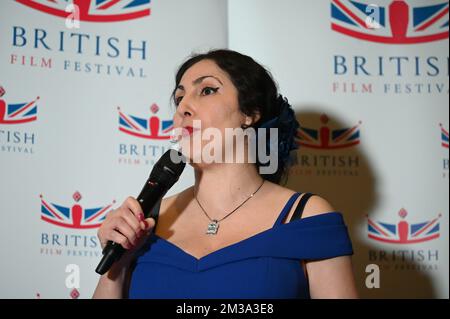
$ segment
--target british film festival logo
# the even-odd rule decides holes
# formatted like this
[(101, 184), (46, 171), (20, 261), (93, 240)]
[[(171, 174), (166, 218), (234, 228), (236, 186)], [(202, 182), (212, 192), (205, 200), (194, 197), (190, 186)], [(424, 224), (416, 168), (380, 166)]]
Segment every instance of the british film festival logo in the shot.
[[(62, 30), (48, 29), (42, 26), (24, 26), (17, 23), (11, 27), (12, 51), (9, 57), (9, 63), (21, 67), (48, 70), (59, 69), (67, 72), (112, 77), (131, 78), (142, 79), (147, 77), (146, 70), (149, 60), (149, 45), (147, 40), (141, 40), (129, 37), (125, 38), (113, 33), (107, 36), (77, 30), (83, 28), (84, 23), (108, 24), (119, 23), (125, 23), (132, 20), (146, 18), (151, 14), (150, 0), (72, 0), (16, 0), (17, 4), (25, 11), (33, 10), (50, 19), (56, 18), (61, 20)], [(34, 53), (30, 54), (20, 51), (28, 49)]]
[(359, 176), (360, 160), (358, 154), (351, 154), (354, 147), (360, 145), (360, 131), (361, 121), (350, 127), (343, 127), (332, 128), (330, 125), (330, 118), (324, 113), (320, 118), (320, 124), (315, 127), (310, 127), (302, 126), (297, 134), (298, 143), (302, 149), (304, 149), (303, 153), (299, 155), (298, 166), (292, 168), (292, 174), (311, 176)]
[(107, 213), (112, 210), (115, 200), (110, 204), (93, 207), (88, 208), (81, 204), (82, 196), (80, 192), (76, 191), (72, 196), (72, 204), (57, 203), (46, 200), (43, 195), (40, 195), (41, 203), (40, 218), (47, 227), (42, 227), (48, 230), (41, 232), (40, 241), (41, 245), (40, 252), (43, 255), (79, 257), (98, 257), (101, 255), (99, 242), (96, 235), (92, 235), (89, 231), (100, 227), (105, 218)]
[[(369, 250), (369, 260), (376, 263), (381, 267), (387, 270), (438, 270), (439, 250), (435, 248), (435, 242), (440, 236), (440, 222), (441, 214), (433, 218), (414, 222), (408, 221), (408, 212), (403, 208), (397, 213), (398, 217), (397, 222), (387, 221), (377, 221), (367, 216), (367, 225), (368, 237), (370, 240), (379, 244), (381, 250)], [(413, 247), (420, 244), (420, 248)], [(434, 248), (424, 248), (430, 246)], [(400, 247), (405, 245), (405, 248)]]
[(15, 0), (17, 2), (41, 12), (66, 19), (74, 14), (80, 21), (99, 22), (110, 22), (130, 20), (145, 17), (151, 14), (151, 9), (149, 8), (150, 0), (72, 0)]
[(449, 176), (449, 134), (448, 129), (444, 128), (443, 124), (440, 124), (441, 142), (441, 146), (442, 148), (445, 152), (445, 156), (442, 161), (443, 177), (444, 178), (448, 178)]
[(171, 134), (173, 130), (173, 119), (164, 119), (156, 115), (161, 108), (155, 103), (150, 106), (150, 114), (130, 114), (126, 113), (119, 107), (117, 108), (118, 114), (118, 130), (120, 133), (120, 141), (118, 149), (119, 156), (118, 160), (119, 164), (136, 165), (154, 165), (159, 158), (169, 148), (166, 142), (170, 141), (172, 137)]
[[(439, 94), (448, 94), (449, 90), (448, 79), (449, 74), (448, 49), (436, 54), (414, 53), (420, 50), (411, 49), (412, 46), (420, 46), (447, 41), (449, 36), (449, 3), (442, 1), (435, 4), (429, 4), (425, 1), (413, 0), (373, 1), (331, 0), (331, 30), (342, 37), (347, 37), (351, 42), (364, 41), (379, 45), (380, 53), (376, 56), (371, 52), (355, 50), (351, 54), (339, 52), (333, 55), (333, 72), (335, 79), (331, 88), (333, 93), (348, 94)], [(397, 55), (386, 55), (385, 46), (398, 46), (403, 53)]]
[(33, 154), (36, 143), (36, 133), (30, 130), (30, 124), (37, 120), (37, 115), (39, 96), (34, 98), (34, 100), (27, 100), (22, 97), (19, 101), (11, 101), (4, 98), (6, 92), (4, 88), (0, 85), (0, 151), (3, 152), (14, 153)]

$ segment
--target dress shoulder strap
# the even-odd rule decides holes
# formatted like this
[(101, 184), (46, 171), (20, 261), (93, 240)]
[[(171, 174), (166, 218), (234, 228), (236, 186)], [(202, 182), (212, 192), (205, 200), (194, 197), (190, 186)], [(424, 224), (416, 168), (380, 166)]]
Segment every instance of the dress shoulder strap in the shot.
[(299, 219), (301, 219), (301, 217), (302, 215), (307, 202), (315, 194), (309, 193), (305, 193), (300, 200), (298, 204), (294, 213), (289, 222)]
[(286, 217), (290, 211), (297, 198), (302, 194), (297, 192), (298, 193), (294, 193), (289, 199), (283, 208), (276, 221), (273, 227), (280, 225), (282, 222)]

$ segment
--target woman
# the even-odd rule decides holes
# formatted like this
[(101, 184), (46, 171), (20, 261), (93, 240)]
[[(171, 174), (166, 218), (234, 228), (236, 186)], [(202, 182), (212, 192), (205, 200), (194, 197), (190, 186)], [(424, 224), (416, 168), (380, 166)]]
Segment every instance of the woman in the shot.
[[(195, 171), (195, 184), (180, 193), (162, 200), (159, 211), (158, 225), (153, 219), (145, 219), (137, 201), (131, 196), (117, 209), (109, 214), (97, 234), (103, 246), (110, 240), (120, 243), (128, 252), (107, 274), (101, 277), (94, 294), (95, 298), (337, 298), (357, 297), (351, 263), (352, 246), (341, 214), (334, 211), (324, 198), (296, 192), (278, 185), (286, 175), (289, 164), (289, 152), (295, 149), (294, 135), (298, 128), (294, 113), (287, 100), (278, 95), (276, 84), (267, 70), (249, 57), (230, 50), (215, 50), (189, 59), (178, 69), (173, 97), (177, 107), (174, 117), (175, 128), (186, 128), (192, 134), (193, 120), (200, 120), (202, 129), (214, 127), (224, 134), (226, 128), (278, 128), (278, 169), (270, 174), (260, 174), (261, 161), (252, 162), (248, 151), (245, 163), (191, 163)], [(192, 135), (182, 137), (186, 150), (193, 140)], [(186, 156), (192, 160), (199, 151), (194, 148)], [(267, 143), (272, 148), (277, 144)]]

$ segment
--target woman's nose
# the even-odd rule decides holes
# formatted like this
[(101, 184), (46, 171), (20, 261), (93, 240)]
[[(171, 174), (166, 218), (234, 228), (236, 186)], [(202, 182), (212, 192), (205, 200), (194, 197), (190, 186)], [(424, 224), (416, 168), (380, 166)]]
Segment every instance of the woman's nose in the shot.
[(179, 113), (181, 115), (185, 117), (190, 116), (192, 116), (194, 112), (193, 113), (193, 109), (190, 104), (189, 101), (185, 100), (185, 98), (183, 98), (181, 102), (179, 104), (177, 110)]

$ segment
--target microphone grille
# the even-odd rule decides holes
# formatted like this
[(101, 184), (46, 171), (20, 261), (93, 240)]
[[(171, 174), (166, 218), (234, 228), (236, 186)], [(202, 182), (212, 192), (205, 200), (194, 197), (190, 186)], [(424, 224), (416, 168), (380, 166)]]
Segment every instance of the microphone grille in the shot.
[(185, 167), (186, 163), (186, 158), (178, 151), (173, 149), (169, 149), (158, 161), (155, 165), (155, 169), (158, 169), (166, 171), (172, 174), (177, 177), (179, 177), (183, 171)]

